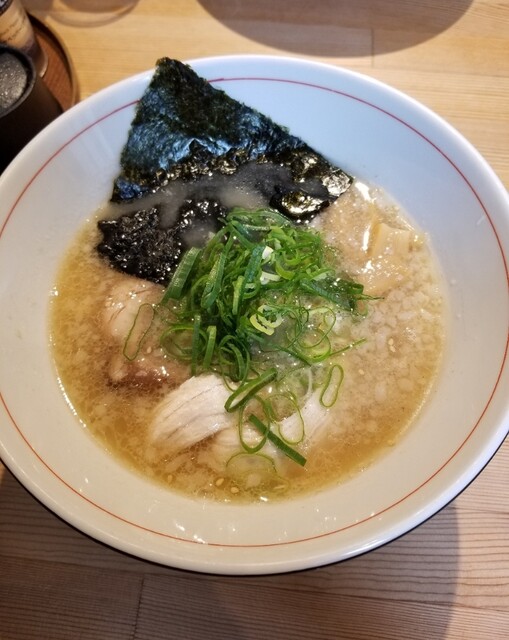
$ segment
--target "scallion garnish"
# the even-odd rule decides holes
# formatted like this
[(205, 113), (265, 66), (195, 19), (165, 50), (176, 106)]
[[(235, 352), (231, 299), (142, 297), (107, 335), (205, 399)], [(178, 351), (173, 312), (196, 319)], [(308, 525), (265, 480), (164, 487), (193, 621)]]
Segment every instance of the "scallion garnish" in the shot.
[(256, 416), (253, 414), (249, 416), (249, 420), (257, 429), (257, 430), (276, 446), (279, 450), (292, 460), (301, 466), (305, 466), (307, 459), (287, 444), (272, 431)]
[(166, 304), (171, 299), (179, 300), (181, 296), (184, 288), (195, 263), (200, 255), (200, 248), (192, 247), (182, 257), (165, 292), (161, 301), (161, 304)]
[(271, 368), (255, 378), (248, 381), (241, 385), (230, 395), (225, 404), (226, 411), (230, 412), (234, 411), (246, 403), (262, 389), (271, 382), (275, 380), (277, 376), (277, 371), (275, 368)]
[(154, 318), (155, 312), (153, 305), (144, 302), (139, 308), (133, 322), (125, 341), (123, 349), (123, 354), (125, 358), (131, 361), (135, 360), (138, 355), (144, 340), (150, 329)]
[(329, 369), (320, 397), (320, 402), (324, 407), (329, 408), (333, 406), (337, 400), (340, 388), (344, 378), (344, 369), (339, 364), (335, 364)]
[[(308, 227), (297, 225), (277, 212), (267, 209), (252, 211), (235, 208), (226, 217), (221, 228), (202, 249), (191, 249), (185, 253), (158, 306), (162, 316), (171, 317), (160, 336), (160, 345), (167, 353), (191, 363), (193, 374), (212, 371), (222, 375), (231, 392), (225, 406), (228, 412), (239, 411), (241, 415), (251, 399), (279, 392), (278, 386), (285, 376), (285, 368), (316, 367), (329, 368), (321, 395), (321, 403), (328, 407), (337, 399), (342, 369), (334, 360), (358, 341), (343, 345), (333, 331), (339, 316), (363, 316), (365, 296), (362, 285), (344, 277), (338, 267), (339, 259), (318, 232)], [(268, 427), (268, 438), (293, 459), (302, 464), (304, 459)]]

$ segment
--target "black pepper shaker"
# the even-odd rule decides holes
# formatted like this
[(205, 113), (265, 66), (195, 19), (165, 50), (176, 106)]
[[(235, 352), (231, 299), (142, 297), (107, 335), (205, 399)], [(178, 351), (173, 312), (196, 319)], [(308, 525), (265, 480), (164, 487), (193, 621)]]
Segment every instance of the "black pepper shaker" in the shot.
[(41, 130), (62, 112), (61, 106), (45, 84), (42, 78), (38, 75), (31, 59), (19, 49), (0, 45), (0, 173), (4, 169), (23, 147)]

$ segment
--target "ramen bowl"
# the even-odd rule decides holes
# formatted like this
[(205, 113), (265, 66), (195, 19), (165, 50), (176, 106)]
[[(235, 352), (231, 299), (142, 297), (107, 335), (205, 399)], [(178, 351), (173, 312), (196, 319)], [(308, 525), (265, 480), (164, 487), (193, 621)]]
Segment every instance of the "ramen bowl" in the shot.
[(0, 302), (2, 310), (0, 329), (0, 454), (3, 462), (35, 497), (74, 527), (114, 548), (157, 563), (190, 570), (224, 574), (253, 574), (287, 572), (344, 560), (373, 549), (413, 529), (456, 497), (481, 471), (504, 440), (509, 427), (508, 291), (509, 201), (505, 189), (478, 152), (444, 121), (410, 98), (374, 80), (346, 70), (307, 61), (270, 57), (237, 56), (191, 61), (192, 67), (219, 88), (273, 118), (353, 175), (383, 188), (428, 236), (444, 277), (449, 309), (446, 348), (435, 389), (420, 414), (398, 443), (362, 472), (337, 485), (286, 501), (250, 504), (228, 504), (187, 497), (155, 484), (122, 464), (95, 441), (71, 409), (56, 376), (48, 341), (48, 310), (57, 270), (65, 251), (83, 223), (109, 197), (136, 104), (153, 72), (143, 73), (109, 87), (72, 108), (41, 132), (15, 159), (0, 178)]

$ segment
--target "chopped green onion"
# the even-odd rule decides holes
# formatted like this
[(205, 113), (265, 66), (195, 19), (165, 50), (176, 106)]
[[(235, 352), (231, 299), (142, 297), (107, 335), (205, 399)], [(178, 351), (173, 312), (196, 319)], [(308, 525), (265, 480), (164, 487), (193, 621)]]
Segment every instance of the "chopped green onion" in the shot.
[(320, 402), (324, 407), (329, 408), (333, 406), (337, 400), (340, 388), (344, 378), (344, 369), (339, 364), (335, 364), (330, 368), (321, 393), (320, 396)]
[(231, 413), (243, 405), (259, 391), (268, 384), (276, 379), (277, 371), (275, 368), (271, 368), (256, 378), (249, 380), (240, 386), (230, 395), (225, 404), (225, 410)]
[[(209, 371), (220, 374), (231, 391), (224, 408), (242, 415), (253, 397), (268, 402), (267, 387), (271, 385), (275, 394), (288, 391), (289, 381), (293, 379), (286, 371), (310, 370), (310, 385), (317, 387), (319, 376), (312, 374), (318, 367), (332, 366), (321, 394), (322, 405), (331, 407), (340, 391), (339, 368), (333, 359), (362, 340), (343, 347), (338, 344), (336, 316), (359, 316), (367, 312), (366, 297), (361, 284), (344, 279), (337, 267), (339, 258), (315, 229), (297, 225), (278, 212), (270, 209), (251, 211), (235, 207), (221, 222), (221, 227), (202, 249), (192, 248), (184, 254), (155, 311), (158, 315), (154, 326), (161, 327), (160, 345), (167, 354), (189, 363), (194, 375)], [(136, 358), (145, 333), (136, 342), (134, 327), (125, 344), (126, 356)], [(299, 374), (295, 379), (294, 397), (303, 397)], [(285, 433), (279, 433), (278, 439), (285, 443)], [(271, 414), (266, 414), (270, 432)]]
[(202, 365), (204, 370), (206, 371), (210, 368), (213, 356), (216, 343), (217, 331), (217, 327), (214, 325), (209, 325), (206, 330), (207, 336), (207, 340), (205, 352)]
[(224, 270), (229, 251), (233, 243), (233, 236), (231, 236), (227, 242), (224, 248), (220, 253), (209, 273), (202, 296), (201, 304), (206, 309), (210, 308), (216, 300), (222, 285)]
[(250, 285), (254, 285), (250, 292), (249, 297), (253, 297), (257, 290), (256, 283), (256, 277), (261, 265), (264, 247), (258, 244), (253, 250), (247, 263), (238, 294), (240, 303), (242, 303), (243, 299), (246, 294), (246, 288)]
[(259, 441), (254, 445), (248, 444), (244, 437), (244, 430), (247, 426), (244, 420), (244, 412), (242, 407), (239, 413), (238, 430), (240, 443), (244, 451), (249, 454), (254, 454), (260, 451), (265, 445), (267, 441), (268, 437), (268, 433), (262, 433)]
[(249, 420), (258, 430), (262, 435), (266, 435), (267, 439), (269, 440), (289, 458), (301, 466), (305, 466), (307, 459), (287, 444), (273, 432), (256, 416), (252, 414), (249, 418)]
[[(155, 314), (155, 310), (154, 306), (148, 303), (142, 303), (139, 308), (126, 338), (123, 349), (123, 354), (125, 358), (131, 361), (135, 360), (138, 355), (144, 340), (150, 330)], [(146, 317), (148, 310), (148, 317)]]
[[(226, 467), (229, 471), (229, 475), (234, 478), (235, 482), (243, 485), (243, 480), (247, 481), (245, 488), (249, 490), (250, 486), (249, 478), (253, 472), (261, 476), (261, 481), (264, 478), (271, 480), (278, 475), (274, 460), (270, 457), (262, 453), (257, 452), (252, 454), (245, 451), (241, 451), (231, 456), (226, 463)], [(280, 482), (285, 482), (284, 478), (279, 478)]]
[(192, 350), (190, 346), (192, 341), (192, 334), (194, 325), (190, 323), (171, 324), (166, 328), (160, 338), (160, 345), (165, 352), (169, 355), (186, 361), (190, 361), (192, 357)]
[(233, 296), (232, 309), (232, 313), (235, 317), (239, 311), (240, 295), (243, 288), (244, 276), (238, 276), (235, 282), (234, 287)]
[(179, 300), (182, 296), (182, 293), (187, 282), (190, 274), (201, 252), (201, 250), (195, 247), (192, 247), (183, 255), (179, 264), (165, 292), (161, 301), (161, 304), (165, 304), (171, 299)]
[(350, 283), (344, 280), (336, 279), (328, 283), (321, 281), (320, 284), (316, 281), (308, 279), (302, 279), (301, 284), (302, 288), (309, 293), (319, 296), (333, 303), (343, 309), (352, 312), (355, 308), (355, 302), (358, 296), (362, 295), (363, 287), (354, 282)]

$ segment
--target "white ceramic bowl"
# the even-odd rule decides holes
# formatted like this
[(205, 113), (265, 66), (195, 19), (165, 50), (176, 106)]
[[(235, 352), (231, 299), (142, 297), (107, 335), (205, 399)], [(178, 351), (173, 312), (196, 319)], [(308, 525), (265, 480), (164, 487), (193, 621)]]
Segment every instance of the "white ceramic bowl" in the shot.
[(447, 350), (437, 390), (410, 431), (391, 452), (362, 474), (336, 488), (281, 504), (234, 506), (201, 502), (174, 494), (138, 477), (106, 454), (70, 412), (55, 377), (48, 347), (47, 318), (49, 295), (62, 254), (85, 218), (108, 197), (136, 102), (150, 78), (150, 72), (127, 79), (83, 101), (50, 125), (16, 158), (0, 179), (0, 302), (2, 313), (0, 328), (0, 454), (5, 464), (38, 499), (72, 525), (101, 541), (139, 557), (185, 569), (228, 574), (270, 573), (301, 569), (341, 560), (365, 552), (404, 534), (446, 505), (478, 474), (503, 441), (509, 427), (508, 293), (509, 209), (508, 194), (480, 155), (453, 129), (427, 109), (393, 89), (350, 71), (293, 59), (238, 56), (194, 61), (196, 70), (235, 97), (273, 117), (354, 175), (383, 186), (428, 234), (445, 274), (452, 312)]

